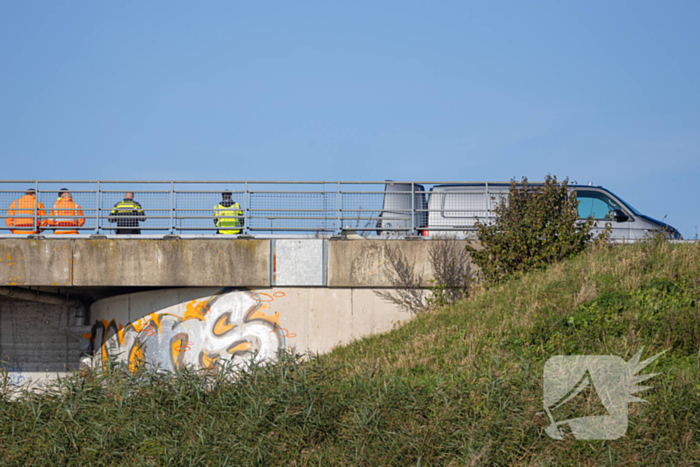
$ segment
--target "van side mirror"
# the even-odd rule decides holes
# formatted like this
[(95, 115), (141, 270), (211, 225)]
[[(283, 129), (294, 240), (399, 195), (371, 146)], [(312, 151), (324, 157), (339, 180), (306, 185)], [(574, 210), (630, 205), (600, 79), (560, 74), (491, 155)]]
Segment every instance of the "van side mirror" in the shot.
[(628, 220), (629, 220), (629, 218), (623, 211), (618, 209), (619, 210), (614, 210), (611, 212), (612, 216), (612, 219), (617, 222), (624, 222)]

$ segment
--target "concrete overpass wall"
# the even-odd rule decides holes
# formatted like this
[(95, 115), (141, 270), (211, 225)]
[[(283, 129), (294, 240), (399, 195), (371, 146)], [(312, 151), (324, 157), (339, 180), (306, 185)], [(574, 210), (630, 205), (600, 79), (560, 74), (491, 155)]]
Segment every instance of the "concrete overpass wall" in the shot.
[(7, 238), (0, 241), (0, 284), (23, 286), (154, 286), (269, 285), (269, 266), (270, 242), (265, 240), (195, 240), (129, 239), (49, 239), (35, 240), (20, 238)]
[[(91, 315), (98, 323), (93, 330), (94, 347), (98, 348), (120, 329), (123, 335), (113, 338), (113, 356), (117, 353), (128, 359), (133, 343), (137, 341), (149, 349), (162, 366), (168, 367), (169, 359), (192, 353), (192, 363), (199, 364), (203, 355), (225, 359), (231, 354), (225, 351), (235, 344), (250, 345), (259, 352), (270, 351), (270, 356), (282, 347), (302, 353), (325, 353), (338, 344), (343, 344), (366, 335), (388, 331), (395, 325), (412, 318), (410, 314), (379, 298), (372, 289), (354, 288), (275, 287), (271, 288), (184, 288), (141, 292), (108, 298), (94, 303), (91, 308)], [(183, 334), (187, 337), (176, 347), (182, 347), (173, 355), (172, 339)], [(262, 326), (263, 337), (259, 340), (249, 328)], [(134, 323), (132, 332), (125, 332), (128, 323)], [(135, 335), (132, 342), (127, 338), (131, 334)]]
[[(192, 358), (194, 363), (205, 364), (215, 357), (240, 357), (251, 351), (282, 347), (304, 352), (326, 352), (334, 346), (367, 335), (385, 331), (411, 317), (376, 295), (376, 290), (389, 290), (392, 286), (386, 267), (386, 246), (399, 248), (407, 259), (424, 278), (423, 285), (427, 287), (432, 276), (429, 259), (430, 240), (239, 239), (223, 238), (195, 239), (94, 239), (76, 238), (0, 238), (0, 286), (56, 288), (77, 294), (82, 290), (100, 288), (107, 291), (125, 287), (155, 287), (160, 289), (112, 296), (92, 303), (90, 321), (96, 325), (87, 331), (97, 350), (105, 343), (118, 347), (130, 339), (150, 342), (149, 352), (158, 350), (159, 358), (169, 354), (171, 365)], [(0, 298), (0, 358), (16, 380), (36, 379), (79, 366), (79, 340), (68, 337), (64, 329), (73, 325), (75, 310), (67, 307)], [(148, 328), (150, 319), (155, 319), (153, 328)], [(247, 330), (254, 330), (247, 334), (235, 334)]]
[(51, 238), (36, 240), (21, 238), (3, 238), (0, 242), (0, 285), (13, 286), (68, 286), (72, 287), (103, 286), (170, 287), (226, 286), (265, 287), (280, 285), (289, 286), (366, 287), (391, 287), (391, 283), (385, 272), (385, 246), (398, 247), (424, 276), (424, 286), (428, 286), (432, 275), (428, 257), (430, 244), (438, 240), (336, 240), (310, 239), (230, 239), (226, 238), (169, 240), (139, 238), (127, 239)]

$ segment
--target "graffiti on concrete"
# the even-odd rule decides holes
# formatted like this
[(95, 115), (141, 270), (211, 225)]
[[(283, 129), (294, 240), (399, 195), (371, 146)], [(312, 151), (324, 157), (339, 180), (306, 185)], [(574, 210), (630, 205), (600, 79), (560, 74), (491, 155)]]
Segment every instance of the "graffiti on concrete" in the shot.
[(131, 372), (142, 365), (147, 368), (174, 371), (184, 367), (209, 368), (218, 363), (229, 361), (235, 364), (241, 364), (253, 358), (262, 362), (276, 359), (279, 351), (285, 346), (285, 338), (292, 335), (280, 325), (280, 313), (266, 314), (271, 302), (284, 296), (284, 292), (276, 292), (271, 295), (250, 289), (239, 289), (223, 288), (209, 298), (188, 302), (183, 312), (154, 312), (124, 326), (114, 321), (99, 320), (93, 327), (91, 333), (84, 336), (89, 339), (95, 352), (94, 365), (98, 367), (106, 365), (107, 361), (126, 363)]
[(21, 367), (17, 365), (3, 365), (0, 369), (0, 377), (2, 377), (0, 383), (9, 386), (23, 386), (27, 384), (26, 378), (23, 376)]

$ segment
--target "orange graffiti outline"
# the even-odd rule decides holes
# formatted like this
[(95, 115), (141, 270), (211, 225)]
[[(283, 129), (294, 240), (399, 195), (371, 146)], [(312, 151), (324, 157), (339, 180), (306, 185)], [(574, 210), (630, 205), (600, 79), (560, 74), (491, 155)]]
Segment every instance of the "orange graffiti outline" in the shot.
[[(258, 295), (258, 299), (260, 302), (267, 303), (274, 301), (274, 297), (266, 293), (258, 292), (255, 293)], [(264, 300), (259, 296), (263, 296), (262, 295), (268, 296), (269, 300)]]
[[(290, 338), (294, 338), (298, 336), (297, 335), (296, 333), (291, 333), (285, 328), (279, 327), (280, 330), (284, 331), (284, 337)], [(274, 333), (276, 330), (277, 329), (273, 329), (273, 330), (268, 333)]]
[(179, 352), (184, 352), (190, 350), (191, 350), (191, 345), (192, 347), (195, 343), (192, 341), (187, 341), (183, 343), (182, 344), (182, 340), (181, 339), (181, 343), (177, 348), (173, 349)]

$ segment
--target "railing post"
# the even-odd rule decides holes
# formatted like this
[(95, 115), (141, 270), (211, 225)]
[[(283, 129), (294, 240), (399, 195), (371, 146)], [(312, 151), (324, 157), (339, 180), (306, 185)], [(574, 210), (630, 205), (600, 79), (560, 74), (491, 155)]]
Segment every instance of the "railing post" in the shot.
[(323, 185), (323, 223), (322, 232), (324, 235), (327, 231), (328, 227), (328, 210), (327, 197), (326, 182), (324, 182)]
[(416, 234), (415, 225), (415, 184), (413, 181), (411, 184), (412, 188), (411, 193), (411, 219), (412, 223), (411, 230), (411, 235), (415, 235)]
[(338, 236), (342, 231), (341, 218), (341, 195), (340, 182), (337, 182), (337, 228), (338, 228), (337, 232)]
[(485, 198), (486, 218), (486, 223), (490, 222), (490, 209), (491, 205), (490, 201), (488, 181), (485, 184)]
[(171, 214), (170, 218), (171, 222), (170, 229), (170, 234), (173, 235), (174, 233), (174, 212), (175, 208), (174, 201), (174, 181), (171, 181)]
[(243, 222), (244, 224), (243, 229), (243, 233), (244, 235), (248, 234), (249, 230), (248, 209), (248, 181), (245, 182), (244, 191), (245, 189), (244, 198), (244, 217)]
[(34, 223), (34, 233), (39, 233), (38, 214), (39, 195), (38, 186), (38, 181), (35, 181), (35, 190)]
[(96, 234), (100, 234), (100, 207), (101, 209), (100, 200), (100, 183), (101, 182), (97, 181), (96, 203)]

